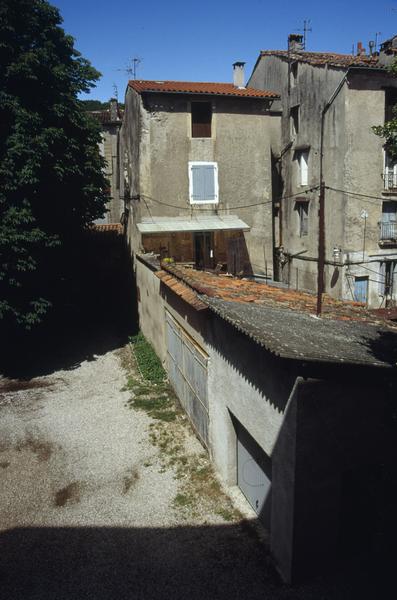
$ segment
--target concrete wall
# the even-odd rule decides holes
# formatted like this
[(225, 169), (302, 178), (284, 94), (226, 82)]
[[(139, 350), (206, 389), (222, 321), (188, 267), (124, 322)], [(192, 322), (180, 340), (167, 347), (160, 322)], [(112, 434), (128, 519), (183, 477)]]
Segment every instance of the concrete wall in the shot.
[[(374, 257), (397, 256), (397, 248), (383, 249), (379, 244), (380, 222), (382, 211), (382, 197), (389, 199), (383, 192), (383, 158), (382, 140), (373, 133), (372, 126), (384, 123), (385, 87), (396, 87), (396, 82), (385, 74), (352, 71), (325, 116), (324, 139), (324, 179), (327, 186), (348, 192), (325, 190), (326, 253), (325, 288), (333, 296), (353, 300), (354, 276), (367, 276), (370, 272), (365, 264), (352, 270), (346, 267), (336, 268), (333, 252), (334, 246), (341, 249), (340, 263), (350, 252), (356, 257), (361, 250), (361, 262), (373, 261)], [(296, 85), (288, 86), (288, 60), (266, 55), (260, 59), (248, 84), (261, 89), (273, 89), (281, 93), (283, 110), (282, 125), (282, 147), (293, 141), (292, 147), (284, 154), (282, 161), (283, 196), (300, 195), (309, 199), (309, 230), (307, 236), (299, 237), (299, 222), (295, 198), (286, 199), (282, 204), (283, 247), (291, 255), (302, 254), (289, 262), (283, 269), (283, 280), (301, 289), (317, 290), (318, 226), (319, 190), (306, 193), (306, 189), (319, 184), (321, 111), (346, 73), (345, 69), (315, 66), (299, 62)], [(296, 151), (306, 146), (309, 150), (309, 186), (298, 186), (298, 166)], [(377, 284), (380, 261), (369, 266), (373, 272), (369, 286), (369, 303), (376, 308), (383, 299), (379, 297)], [(294, 137), (291, 132), (290, 108), (299, 105), (299, 133)], [(361, 216), (363, 208), (368, 212), (364, 252), (364, 220)], [(373, 199), (354, 196), (354, 193), (371, 195)]]
[[(216, 214), (217, 209), (222, 214), (238, 214), (251, 228), (251, 232), (244, 234), (254, 271), (262, 273), (272, 268), (272, 247), (271, 208), (272, 191), (271, 168), (271, 148), (276, 154), (279, 150), (279, 116), (269, 114), (269, 101), (181, 95), (146, 94), (143, 100), (135, 91), (127, 89), (126, 106), (122, 131), (125, 179), (129, 185), (129, 197), (139, 195), (140, 199), (130, 201), (130, 214), (129, 233), (132, 248), (139, 249), (139, 238), (134, 223), (147, 216), (189, 216), (193, 214)], [(189, 205), (188, 161), (213, 161), (218, 163), (219, 205)], [(191, 138), (191, 104), (192, 100), (211, 101), (213, 110), (212, 138)], [(252, 204), (264, 206), (248, 207)]]
[[(137, 281), (140, 296), (139, 309), (141, 327), (164, 363), (166, 354), (165, 310), (169, 313), (208, 356), (209, 451), (218, 472), (226, 484), (233, 485), (237, 482), (236, 420), (242, 425), (259, 446), (271, 464), (271, 513), (267, 525), (270, 530), (271, 549), (283, 578), (287, 581), (295, 581), (310, 576), (330, 565), (346, 543), (353, 557), (357, 549), (353, 538), (360, 533), (350, 528), (349, 522), (357, 523), (355, 513), (367, 521), (365, 531), (378, 544), (380, 537), (383, 545), (387, 535), (386, 528), (396, 531), (392, 513), (381, 516), (375, 505), (394, 507), (395, 490), (386, 475), (394, 470), (397, 454), (395, 446), (396, 426), (394, 402), (397, 384), (386, 371), (358, 367), (305, 365), (275, 357), (209, 310), (198, 312), (158, 280), (151, 269), (138, 259), (137, 266)], [(361, 487), (346, 492), (346, 483), (358, 477)], [(360, 505), (360, 495), (367, 514), (364, 518), (359, 506), (348, 507), (352, 500)], [(384, 472), (383, 483), (374, 481), (374, 473)]]
[(143, 262), (137, 256), (135, 271), (137, 290), (138, 310), (140, 330), (152, 345), (163, 364), (165, 364), (167, 354), (166, 339), (164, 302), (160, 293), (160, 281), (155, 275), (153, 269)]

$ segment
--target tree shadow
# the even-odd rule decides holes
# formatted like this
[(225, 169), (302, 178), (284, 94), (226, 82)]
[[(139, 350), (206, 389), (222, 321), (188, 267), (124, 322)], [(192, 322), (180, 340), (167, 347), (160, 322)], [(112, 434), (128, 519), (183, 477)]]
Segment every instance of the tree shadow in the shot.
[[(123, 237), (117, 234), (109, 235), (109, 231), (88, 234), (71, 247), (58, 266), (61, 273), (51, 291), (53, 306), (43, 322), (28, 332), (9, 328), (7, 332), (2, 334), (3, 343), (1, 349), (0, 361), (2, 375), (10, 378), (27, 379), (48, 374), (60, 369), (74, 369), (84, 360), (94, 360), (96, 356), (120, 347), (128, 341), (128, 337), (136, 332), (138, 327), (136, 293), (132, 263)], [(47, 270), (51, 273), (53, 266)]]
[(238, 524), (220, 526), (191, 526), (167, 528), (107, 527), (16, 528), (0, 534), (0, 571), (2, 600), (80, 600), (88, 598), (98, 600), (147, 599), (200, 600), (204, 598), (222, 600), (291, 600), (295, 598), (336, 600), (373, 597), (382, 587), (382, 582), (374, 581), (370, 584), (368, 574), (355, 572), (347, 575), (341, 571), (331, 578), (318, 580), (314, 583), (291, 587), (282, 584), (273, 569), (267, 551), (254, 534), (250, 535)]

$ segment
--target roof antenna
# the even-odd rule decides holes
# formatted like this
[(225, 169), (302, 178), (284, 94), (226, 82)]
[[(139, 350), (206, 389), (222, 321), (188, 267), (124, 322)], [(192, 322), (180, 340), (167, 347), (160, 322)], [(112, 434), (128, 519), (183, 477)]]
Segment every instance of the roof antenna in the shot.
[(133, 57), (127, 64), (125, 68), (123, 69), (118, 69), (118, 71), (122, 71), (126, 73), (135, 80), (136, 79), (137, 71), (139, 65), (142, 61), (143, 60), (139, 57)]
[(306, 50), (307, 35), (308, 32), (312, 32), (311, 24), (311, 20), (309, 19), (305, 19), (303, 23), (304, 24), (303, 29), (298, 29), (298, 31), (303, 31), (303, 40), (302, 49), (305, 50)]

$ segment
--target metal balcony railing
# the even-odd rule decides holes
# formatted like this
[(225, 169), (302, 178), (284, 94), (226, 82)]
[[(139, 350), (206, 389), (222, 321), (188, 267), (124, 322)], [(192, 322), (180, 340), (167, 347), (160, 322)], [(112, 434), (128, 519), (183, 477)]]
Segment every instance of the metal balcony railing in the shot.
[(389, 169), (384, 172), (383, 176), (384, 182), (384, 189), (387, 190), (392, 190), (397, 189), (397, 171), (396, 173), (393, 169)]
[(380, 232), (380, 239), (383, 240), (397, 240), (397, 222), (381, 222), (380, 225), (381, 225)]

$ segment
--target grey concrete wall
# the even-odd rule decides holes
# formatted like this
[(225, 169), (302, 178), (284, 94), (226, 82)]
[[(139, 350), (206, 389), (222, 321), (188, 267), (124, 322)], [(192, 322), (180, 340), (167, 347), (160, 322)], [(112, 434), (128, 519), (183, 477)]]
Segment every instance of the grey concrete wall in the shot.
[(156, 278), (151, 269), (137, 260), (137, 282), (139, 289), (139, 311), (141, 328), (164, 363), (166, 354), (165, 310), (169, 311), (183, 329), (208, 354), (209, 451), (219, 474), (226, 484), (235, 485), (237, 480), (236, 436), (235, 419), (244, 427), (271, 461), (271, 495), (270, 538), (271, 548), (281, 574), (286, 581), (297, 581), (325, 568), (340, 556), (345, 524), (340, 515), (347, 514), (347, 524), (356, 517), (345, 509), (351, 500), (344, 489), (344, 482), (357, 474), (370, 485), (373, 495), (373, 507), (364, 496), (361, 501), (367, 511), (365, 532), (384, 543), (388, 526), (393, 532), (393, 514), (381, 515), (375, 505), (394, 507), (396, 488), (387, 480), (376, 483), (373, 476), (379, 467), (387, 473), (394, 472), (397, 458), (395, 406), (396, 380), (384, 370), (373, 370), (336, 366), (302, 365), (273, 356), (209, 310), (197, 312)]
[[(333, 248), (338, 247), (342, 252), (341, 259), (348, 259), (347, 254), (352, 252), (356, 261), (361, 250), (361, 262), (371, 261), (375, 258), (397, 256), (397, 248), (383, 250), (379, 245), (380, 222), (382, 210), (383, 184), (383, 158), (382, 140), (373, 133), (372, 126), (384, 123), (385, 87), (396, 87), (396, 82), (385, 74), (350, 72), (347, 81), (325, 115), (324, 140), (324, 179), (326, 185), (349, 193), (325, 190), (326, 224), (326, 261), (334, 263)], [(288, 60), (265, 55), (260, 60), (248, 84), (261, 89), (274, 89), (281, 94), (283, 110), (282, 125), (282, 148), (292, 141), (293, 145), (285, 154), (282, 160), (283, 196), (298, 194), (309, 199), (309, 235), (299, 238), (299, 221), (294, 198), (286, 199), (282, 207), (283, 247), (291, 256), (303, 252), (300, 258), (296, 257), (284, 268), (283, 279), (295, 287), (316, 291), (317, 282), (318, 230), (318, 191), (305, 193), (306, 189), (319, 184), (320, 129), (322, 109), (347, 71), (339, 68), (314, 66), (299, 62), (296, 86), (288, 87)], [(371, 265), (361, 266), (336, 268), (333, 264), (327, 265), (325, 271), (325, 290), (333, 296), (353, 300), (354, 276), (370, 276), (369, 289), (369, 304), (377, 308), (382, 300), (379, 296), (377, 283), (380, 263)], [(309, 146), (309, 186), (299, 186), (296, 149)], [(297, 104), (300, 108), (300, 131), (294, 138), (291, 133), (289, 110)], [(368, 213), (364, 250), (364, 221), (360, 215), (364, 208)], [(354, 193), (373, 195), (373, 200), (357, 197)]]
[[(247, 245), (254, 271), (262, 273), (272, 268), (271, 203), (272, 195), (271, 164), (271, 148), (277, 153), (279, 149), (279, 116), (269, 114), (266, 102), (255, 100), (180, 95), (146, 94), (144, 100), (133, 90), (127, 89), (126, 106), (122, 131), (125, 181), (129, 182), (129, 196), (140, 195), (140, 200), (130, 202), (130, 214), (129, 235), (132, 247), (139, 249), (139, 237), (133, 223), (146, 216), (189, 216), (193, 214), (237, 214), (251, 227), (251, 231), (245, 234)], [(218, 163), (219, 205), (189, 205), (188, 161), (213, 161)], [(192, 100), (211, 101), (213, 107), (212, 138), (192, 138), (190, 104)]]
[(165, 364), (167, 355), (165, 321), (165, 313), (164, 302), (160, 292), (160, 281), (148, 266), (137, 258), (135, 271), (137, 291), (139, 321), (140, 329), (144, 335), (152, 345), (163, 364)]
[(124, 204), (122, 198), (120, 198), (118, 162), (119, 158), (118, 143), (118, 138), (121, 122), (119, 123), (102, 123), (101, 128), (102, 142), (100, 145), (100, 151), (102, 155), (106, 160), (106, 164), (104, 172), (109, 181), (110, 193), (111, 199), (107, 206), (108, 211), (105, 215), (103, 219), (97, 220), (96, 223), (120, 223), (121, 216), (123, 212)]

